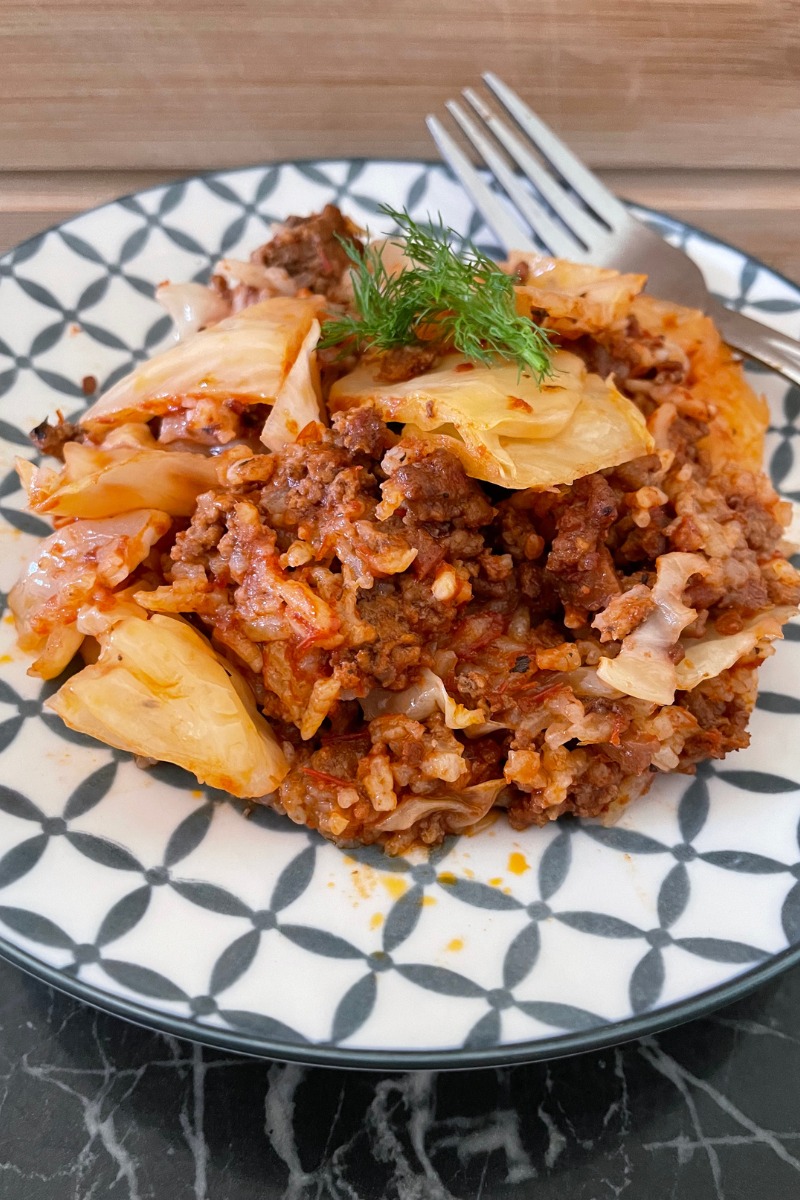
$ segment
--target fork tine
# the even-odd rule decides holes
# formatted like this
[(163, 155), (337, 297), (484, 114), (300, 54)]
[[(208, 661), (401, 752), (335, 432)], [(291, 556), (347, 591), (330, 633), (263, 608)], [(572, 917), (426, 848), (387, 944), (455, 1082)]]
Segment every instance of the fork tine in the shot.
[(521, 99), (518, 95), (492, 72), (482, 75), (486, 84), (516, 120), (544, 156), (561, 176), (592, 209), (614, 230), (629, 223), (630, 217), (622, 204), (534, 112)]
[(477, 125), (457, 103), (448, 100), (446, 107), (506, 192), (550, 252), (561, 257), (574, 257), (582, 254), (582, 247), (560, 226), (550, 217), (544, 209), (521, 185), (519, 180)]
[(472, 88), (464, 89), (464, 96), (519, 167), (524, 175), (532, 182), (544, 199), (562, 219), (566, 225), (588, 248), (607, 232), (605, 226), (600, 224), (574, 201), (569, 194), (540, 161), (538, 161), (512, 129), (491, 111), (480, 96)]
[(429, 115), (426, 119), (427, 126), (444, 159), (452, 169), (491, 229), (498, 237), (506, 250), (518, 249), (539, 252), (528, 233), (510, 214), (507, 209), (483, 180), (471, 162), (435, 116)]

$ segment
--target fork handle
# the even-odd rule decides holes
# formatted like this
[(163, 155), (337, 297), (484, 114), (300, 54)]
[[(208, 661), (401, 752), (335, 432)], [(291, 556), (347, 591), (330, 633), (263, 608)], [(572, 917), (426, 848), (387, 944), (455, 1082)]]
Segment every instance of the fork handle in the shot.
[(728, 308), (713, 299), (706, 308), (707, 314), (714, 320), (726, 342), (754, 359), (778, 372), (796, 385), (800, 387), (800, 342)]

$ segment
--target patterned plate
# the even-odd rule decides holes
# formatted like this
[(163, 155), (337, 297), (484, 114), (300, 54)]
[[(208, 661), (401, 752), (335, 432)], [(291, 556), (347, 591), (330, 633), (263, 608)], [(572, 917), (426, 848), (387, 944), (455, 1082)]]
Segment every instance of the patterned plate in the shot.
[[(792, 732), (800, 706), (800, 631), (794, 627), (764, 670), (751, 748), (691, 778), (664, 778), (613, 827), (572, 821), (517, 835), (501, 822), (476, 838), (451, 841), (430, 855), (391, 860), (374, 849), (344, 852), (263, 809), (247, 820), (236, 806), (172, 766), (142, 772), (125, 756), (69, 731), (41, 705), (54, 688), (27, 677), (8, 616), (2, 625), (0, 844), (0, 952), (24, 968), (87, 1001), (147, 1025), (230, 1049), (287, 1059), (373, 1067), (454, 1066), (527, 1060), (608, 1044), (692, 1017), (733, 998), (800, 959), (800, 738)], [(27, 513), (11, 464), (14, 454), (32, 455), (24, 433), (58, 407), (70, 415), (84, 404), (81, 381), (91, 374), (106, 388), (167, 340), (170, 325), (151, 295), (160, 279), (201, 279), (219, 254), (241, 255), (264, 239), (270, 221), (334, 201), (375, 230), (377, 203), (405, 204), (415, 216), (441, 210), (449, 223), (490, 249), (492, 238), (444, 168), (418, 163), (339, 161), (285, 164), (218, 173), (137, 194), (78, 217), (21, 245), (0, 261), (1, 587), (10, 588), (23, 554), (48, 527)], [(645, 217), (698, 259), (715, 291), (736, 307), (800, 335), (800, 290), (748, 256), (667, 218), (648, 212)], [(800, 394), (764, 372), (756, 381), (773, 406), (767, 456), (774, 480), (788, 496), (800, 498), (800, 468), (793, 451)]]

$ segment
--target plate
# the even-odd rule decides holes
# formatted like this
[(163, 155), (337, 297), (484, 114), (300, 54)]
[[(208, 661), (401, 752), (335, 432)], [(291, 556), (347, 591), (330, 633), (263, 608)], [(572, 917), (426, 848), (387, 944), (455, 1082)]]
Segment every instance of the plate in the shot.
[[(751, 748), (689, 777), (663, 778), (613, 826), (570, 820), (518, 834), (500, 822), (477, 837), (450, 841), (430, 854), (390, 860), (375, 848), (343, 851), (263, 808), (246, 820), (240, 807), (171, 766), (142, 771), (126, 756), (69, 731), (41, 706), (56, 685), (30, 679), (6, 615), (1, 634), (0, 952), (37, 976), (102, 1008), (165, 1031), (248, 1054), (365, 1067), (454, 1067), (545, 1058), (612, 1043), (699, 1015), (800, 961), (800, 746), (795, 723), (800, 707), (800, 631), (794, 627), (764, 668)], [(169, 322), (152, 297), (159, 280), (202, 279), (219, 254), (242, 255), (264, 240), (271, 221), (338, 202), (356, 221), (378, 230), (377, 205), (385, 201), (419, 216), (441, 211), (448, 223), (489, 249), (493, 239), (444, 167), (420, 162), (329, 161), (285, 163), (211, 174), (138, 193), (75, 218), (21, 245), (0, 261), (1, 587), (9, 589), (25, 552), (48, 527), (29, 513), (11, 466), (14, 454), (33, 455), (24, 433), (57, 408), (70, 416), (85, 404), (82, 381), (92, 375), (104, 389), (169, 339)], [(699, 261), (714, 291), (736, 308), (800, 334), (800, 289), (743, 253), (662, 215), (637, 211)], [(800, 459), (795, 458), (800, 392), (761, 372), (756, 381), (773, 408), (767, 455), (774, 481), (789, 496), (800, 498)]]

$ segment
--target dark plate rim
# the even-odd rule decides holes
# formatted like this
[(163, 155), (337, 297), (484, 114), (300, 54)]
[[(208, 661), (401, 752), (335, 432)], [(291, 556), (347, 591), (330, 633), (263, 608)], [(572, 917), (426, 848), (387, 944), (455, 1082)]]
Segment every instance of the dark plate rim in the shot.
[(727, 981), (688, 998), (636, 1016), (583, 1031), (556, 1035), (536, 1040), (473, 1049), (449, 1048), (410, 1050), (386, 1050), (319, 1043), (294, 1043), (269, 1039), (223, 1027), (211, 1026), (174, 1016), (123, 997), (115, 996), (71, 976), (0, 937), (0, 956), (32, 976), (98, 1009), (149, 1029), (241, 1055), (308, 1065), (380, 1071), (451, 1070), (500, 1067), (560, 1058), (611, 1047), (692, 1021), (741, 999), (790, 968), (800, 965), (800, 946), (789, 946), (759, 965)]
[[(800, 964), (800, 945), (787, 947), (751, 969), (695, 995), (630, 1018), (573, 1033), (560, 1034), (534, 1040), (475, 1049), (386, 1050), (317, 1043), (294, 1043), (278, 1041), (174, 1016), (141, 1003), (112, 994), (65, 973), (62, 969), (44, 962), (0, 935), (0, 956), (33, 977), (96, 1008), (146, 1028), (242, 1055), (319, 1066), (368, 1070), (451, 1070), (501, 1066), (553, 1059), (606, 1048), (694, 1020), (742, 998), (785, 971)], [(121, 200), (148, 194), (176, 183), (247, 172), (255, 169), (306, 163), (323, 166), (330, 163), (391, 163), (438, 167), (453, 176), (439, 160), (418, 158), (392, 159), (347, 156), (340, 158), (301, 158), (269, 160), (244, 166), (189, 173), (107, 201), (54, 224), (25, 239), (0, 256), (0, 263), (78, 218), (115, 206)], [(767, 272), (800, 295), (800, 284), (736, 246), (696, 226), (650, 206), (625, 201), (637, 209), (665, 219), (715, 245), (728, 249)]]

